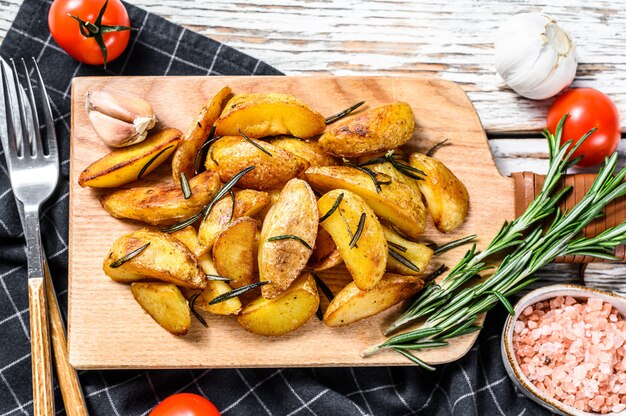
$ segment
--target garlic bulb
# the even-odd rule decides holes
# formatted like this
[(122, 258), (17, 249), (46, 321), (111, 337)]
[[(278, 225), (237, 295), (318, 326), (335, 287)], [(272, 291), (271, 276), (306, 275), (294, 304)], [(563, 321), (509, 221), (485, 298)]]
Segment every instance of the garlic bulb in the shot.
[(577, 66), (577, 61), (575, 47), (569, 35), (550, 17), (537, 13), (522, 13), (514, 16), (504, 23), (498, 30), (495, 45), (496, 67), (498, 73), (507, 85), (520, 95), (528, 98), (537, 100), (552, 97), (569, 85), (573, 81)]
[(149, 129), (153, 128), (157, 121), (151, 106), (145, 99), (128, 93), (103, 90), (88, 91), (86, 102), (86, 109), (91, 123), (99, 137), (108, 145), (114, 147), (125, 147), (143, 141), (146, 137)]

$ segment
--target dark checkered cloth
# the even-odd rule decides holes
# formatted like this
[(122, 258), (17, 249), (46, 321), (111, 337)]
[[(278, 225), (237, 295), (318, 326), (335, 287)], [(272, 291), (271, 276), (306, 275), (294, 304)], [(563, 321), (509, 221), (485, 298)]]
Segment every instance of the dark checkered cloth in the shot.
[[(173, 393), (186, 392), (201, 394), (214, 402), (224, 415), (411, 415), (415, 414), (462, 415), (528, 415), (541, 413), (540, 409), (514, 389), (504, 370), (500, 356), (500, 333), (504, 317), (502, 309), (490, 314), (478, 342), (463, 359), (443, 366), (431, 373), (415, 367), (288, 369), (188, 370), (147, 371), (79, 371), (90, 414), (96, 415), (146, 415), (157, 403)], [(61, 185), (41, 213), (44, 242), (64, 316), (67, 304), (67, 273), (70, 80), (76, 76), (103, 75), (274, 75), (281, 73), (262, 62), (222, 44), (189, 31), (127, 4), (132, 24), (141, 29), (132, 33), (127, 52), (106, 68), (82, 65), (65, 54), (50, 37), (47, 24), (48, 1), (26, 0), (0, 48), (3, 58), (37, 57), (50, 93), (61, 152)], [(0, 415), (32, 414), (31, 369), (25, 243), (3, 156), (0, 163)], [(58, 384), (54, 384), (58, 414), (65, 414)]]

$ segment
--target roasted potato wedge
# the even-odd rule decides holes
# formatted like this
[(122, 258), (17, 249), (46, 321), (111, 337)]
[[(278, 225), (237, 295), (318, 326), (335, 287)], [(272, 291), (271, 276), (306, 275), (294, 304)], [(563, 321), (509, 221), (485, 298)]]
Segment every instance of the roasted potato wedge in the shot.
[(219, 116), (222, 110), (222, 104), (232, 92), (228, 85), (219, 90), (216, 94), (201, 110), (196, 118), (183, 136), (174, 153), (172, 160), (172, 175), (175, 183), (180, 183), (180, 173), (184, 173), (188, 179), (192, 178), (195, 174), (194, 164), (196, 155), (206, 140), (215, 122)]
[(396, 102), (363, 112), (354, 116), (338, 122), (320, 137), (319, 144), (326, 152), (332, 155), (346, 157), (356, 157), (377, 152), (383, 150), (394, 149), (406, 143), (411, 139), (415, 126), (415, 119), (410, 106), (403, 102)]
[(308, 265), (316, 271), (326, 270), (344, 262), (336, 245), (331, 236), (323, 227), (319, 227), (314, 249)]
[(170, 283), (156, 282), (136, 282), (131, 284), (131, 291), (135, 299), (148, 314), (160, 325), (172, 334), (179, 335), (183, 335), (187, 333), (191, 325), (191, 313), (188, 303), (176, 285)]
[(386, 273), (374, 287), (367, 291), (360, 290), (353, 281), (337, 293), (326, 310), (323, 321), (327, 326), (334, 327), (349, 324), (368, 317), (375, 315), (412, 296), (421, 290), (424, 282), (419, 278), (414, 276), (408, 276)]
[(423, 234), (426, 223), (426, 218), (423, 203), (408, 186), (383, 174), (377, 174), (378, 182), (389, 183), (380, 185), (381, 192), (377, 192), (373, 179), (366, 173), (352, 167), (343, 166), (312, 167), (305, 171), (306, 180), (316, 189), (322, 192), (326, 192), (333, 189), (346, 189), (360, 196), (374, 211), (380, 218), (389, 221), (401, 231), (411, 238), (416, 239)]
[(103, 207), (112, 217), (138, 220), (151, 225), (160, 226), (172, 225), (180, 221), (191, 217), (201, 211), (211, 200), (220, 187), (220, 178), (215, 172), (207, 171), (194, 177), (189, 181), (191, 196), (185, 199), (179, 185), (160, 185), (148, 187), (139, 187), (115, 191), (99, 199)]
[(90, 165), (80, 174), (78, 182), (81, 187), (106, 188), (117, 187), (138, 180), (139, 173), (150, 160), (154, 159), (148, 168), (144, 171), (143, 176), (149, 174), (168, 158), (174, 151), (180, 140), (181, 132), (173, 128), (166, 128), (160, 131), (150, 134), (146, 140), (134, 145), (114, 150)]
[(340, 164), (340, 160), (326, 153), (317, 142), (302, 140), (294, 137), (282, 136), (270, 140), (269, 142), (273, 145), (281, 148), (307, 161), (310, 166), (332, 166)]
[(202, 255), (209, 250), (201, 243), (193, 226), (189, 226), (185, 228), (171, 233), (169, 234), (184, 244), (199, 260)]
[(384, 235), (388, 243), (389, 249), (394, 251), (395, 255), (405, 259), (406, 261), (396, 259), (393, 255), (389, 255), (387, 261), (387, 271), (397, 273), (403, 275), (413, 275), (415, 276), (422, 275), (426, 269), (433, 255), (434, 251), (428, 246), (410, 241), (405, 239), (390, 229), (383, 226)]
[(219, 275), (232, 279), (230, 285), (233, 289), (252, 283), (256, 261), (254, 247), (257, 230), (257, 221), (249, 217), (241, 217), (231, 223), (218, 235), (213, 246), (213, 258), (216, 269)]
[[(103, 264), (103, 271), (114, 281), (127, 283), (152, 278), (191, 288), (201, 289), (206, 286), (206, 278), (195, 256), (185, 245), (171, 236), (164, 233), (142, 229), (120, 237), (113, 245)], [(120, 260), (148, 243), (146, 248), (126, 261)], [(122, 264), (115, 268), (117, 262)]]
[(238, 187), (259, 190), (266, 190), (280, 188), (307, 168), (308, 164), (305, 160), (269, 143), (251, 139), (265, 150), (271, 154), (271, 156), (255, 146), (241, 136), (227, 136), (219, 139), (209, 149), (205, 165), (208, 170), (214, 170), (220, 175), (222, 182), (226, 182), (247, 167), (255, 165), (255, 169), (243, 176), (238, 183)]
[(293, 331), (305, 324), (317, 310), (320, 301), (315, 281), (310, 273), (304, 272), (280, 296), (269, 299), (260, 297), (246, 305), (237, 317), (239, 324), (248, 331), (259, 335), (272, 336), (282, 335)]
[(458, 227), (464, 222), (469, 210), (469, 195), (465, 186), (442, 162), (434, 158), (418, 153), (412, 153), (409, 158), (409, 164), (426, 173), (426, 178), (422, 181), (418, 181), (418, 185), (426, 201), (426, 205), (436, 227), (440, 231), (446, 233), (452, 231)]
[[(272, 281), (262, 287), (262, 296), (269, 299), (274, 298), (284, 292), (299, 275), (306, 265), (316, 239), (319, 217), (316, 198), (310, 186), (305, 182), (299, 179), (293, 179), (284, 186), (277, 202), (273, 205), (264, 220), (260, 236), (258, 258), (260, 281)], [(275, 237), (292, 237), (273, 241)]]
[(268, 136), (289, 135), (301, 138), (309, 138), (321, 134), (325, 128), (325, 118), (317, 112), (311, 109), (292, 95), (269, 93), (238, 94), (228, 101), (223, 112), (217, 121), (217, 134), (221, 136), (238, 135), (240, 129), (251, 138), (259, 138)]
[(253, 217), (270, 204), (270, 197), (268, 193), (251, 190), (241, 190), (235, 192), (235, 205), (233, 210), (232, 198), (226, 196), (215, 204), (207, 217), (199, 226), (198, 236), (201, 243), (208, 248), (212, 248), (216, 238), (231, 221), (244, 216)]
[[(343, 194), (342, 200), (333, 213), (322, 221), (321, 225), (332, 237), (341, 255), (357, 286), (363, 290), (369, 290), (374, 287), (383, 276), (387, 262), (388, 250), (382, 226), (372, 210), (362, 198), (353, 192), (342, 189), (336, 189), (325, 194), (319, 199), (318, 204), (319, 213), (322, 218), (329, 212), (341, 194)], [(360, 235), (351, 248), (351, 242), (358, 231), (361, 217), (364, 212), (365, 216)]]

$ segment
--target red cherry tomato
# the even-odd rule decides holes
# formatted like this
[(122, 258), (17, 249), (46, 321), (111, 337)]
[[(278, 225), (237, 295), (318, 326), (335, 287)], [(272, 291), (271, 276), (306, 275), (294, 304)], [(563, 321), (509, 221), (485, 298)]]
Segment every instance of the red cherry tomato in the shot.
[(602, 162), (617, 149), (621, 135), (619, 115), (616, 105), (606, 94), (591, 88), (576, 88), (568, 91), (559, 96), (549, 110), (547, 118), (547, 127), (553, 134), (559, 121), (565, 114), (569, 114), (564, 126), (561, 143), (571, 140), (576, 141), (593, 128), (598, 128), (574, 153), (573, 158), (583, 155), (583, 159), (576, 166), (584, 167), (593, 166)]
[(189, 393), (179, 393), (171, 396), (159, 403), (151, 412), (148, 416), (220, 416), (218, 409), (208, 400), (201, 396)]
[[(95, 37), (88, 37), (81, 33), (80, 24), (72, 15), (92, 24), (96, 21), (97, 17), (106, 0), (55, 0), (50, 7), (48, 18), (49, 29), (54, 40), (70, 55), (75, 59), (81, 62), (92, 65), (99, 65), (105, 63), (102, 49), (98, 44)], [(129, 30), (107, 32), (101, 35), (107, 51), (107, 57), (106, 62), (110, 62), (120, 56), (125, 49), (129, 41), (130, 34)], [(120, 0), (109, 0), (102, 18), (101, 24), (105, 26), (119, 26), (130, 27), (130, 22), (128, 13)]]

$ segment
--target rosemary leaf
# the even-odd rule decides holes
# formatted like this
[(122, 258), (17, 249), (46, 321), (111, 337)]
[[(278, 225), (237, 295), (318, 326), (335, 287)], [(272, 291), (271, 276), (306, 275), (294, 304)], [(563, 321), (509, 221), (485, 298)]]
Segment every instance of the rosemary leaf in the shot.
[(446, 139), (444, 140), (439, 142), (434, 145), (429, 149), (426, 151), (425, 155), (429, 157), (432, 157), (435, 152), (441, 147), (445, 145), (449, 140), (450, 139)]
[(196, 175), (200, 172), (200, 162), (208, 146), (217, 139), (214, 135), (215, 135), (216, 126), (214, 125), (211, 130), (206, 140), (203, 144), (198, 150), (194, 158), (194, 171)]
[(352, 248), (357, 247), (357, 243), (362, 233), (364, 226), (366, 218), (366, 214), (367, 213), (363, 212), (360, 217), (356, 232), (354, 234), (349, 244), (349, 247)]
[(231, 210), (229, 219), (229, 223), (233, 220), (235, 212), (236, 198), (234, 193), (232, 189), (230, 189), (229, 192), (228, 192), (231, 197)]
[(455, 240), (451, 241), (440, 246), (434, 245), (433, 249), (435, 255), (440, 254), (467, 243), (474, 241), (477, 237), (477, 235), (471, 235)]
[(191, 296), (190, 300), (189, 298), (189, 303), (191, 312), (198, 320), (203, 326), (208, 327), (208, 325), (206, 321), (195, 308), (195, 302), (197, 299), (201, 294), (201, 292), (198, 292)]
[(401, 254), (390, 248), (388, 250), (389, 255), (402, 264), (406, 267), (416, 272), (420, 272), (420, 269), (413, 263), (405, 257), (401, 255)]
[(443, 347), (448, 345), (448, 343), (443, 341), (429, 341), (427, 342), (423, 342), (412, 344), (408, 344), (394, 345), (394, 348), (397, 348), (405, 350), (419, 350), (423, 349), (439, 347)]
[(402, 163), (398, 161), (394, 154), (394, 150), (391, 150), (386, 153), (385, 157), (385, 161), (390, 163), (396, 170), (404, 175), (417, 180), (423, 180), (426, 173), (408, 164)]
[(207, 279), (207, 280), (214, 281), (220, 281), (229, 282), (233, 280), (230, 278), (215, 274), (207, 274), (205, 275)]
[(183, 229), (195, 223), (203, 214), (203, 210), (202, 210), (189, 218), (180, 222), (167, 227), (161, 228), (160, 227), (160, 231), (167, 233), (175, 232), (176, 231)]
[(213, 305), (227, 300), (238, 296), (242, 294), (269, 283), (272, 281), (262, 281), (246, 285), (236, 289), (230, 291), (216, 297), (210, 301), (209, 300), (209, 305)]
[(424, 282), (427, 283), (432, 281), (442, 274), (448, 270), (448, 266), (444, 265), (440, 265), (438, 268), (426, 276), (423, 277)]
[(239, 132), (241, 136), (251, 144), (263, 152), (271, 157), (273, 156), (272, 154), (256, 142), (248, 137), (240, 128), (239, 131)]
[(365, 103), (365, 101), (361, 101), (334, 115), (330, 116), (325, 119), (325, 124), (327, 125), (331, 124), (344, 117), (348, 115), (361, 106)]
[(428, 371), (435, 371), (435, 368), (427, 364), (412, 354), (400, 348), (394, 347), (392, 347), (393, 350), (399, 353), (407, 358), (411, 361)]
[(297, 236), (293, 235), (281, 235), (277, 236), (274, 236), (267, 239), (268, 242), (285, 240), (290, 239), (298, 241), (308, 249), (313, 250), (311, 246), (305, 241), (301, 238)]
[(319, 287), (329, 301), (331, 301), (334, 299), (334, 295), (330, 288), (326, 285), (326, 284), (317, 274), (313, 272), (312, 274)]
[(387, 185), (391, 182), (382, 182), (378, 181), (377, 177), (377, 173), (369, 169), (353, 163), (343, 157), (343, 162), (345, 166), (351, 167), (367, 174), (372, 180), (374, 184), (377, 193), (380, 193), (382, 190), (380, 185), (383, 184)]
[(513, 307), (506, 297), (501, 293), (497, 291), (488, 291), (483, 293), (488, 294), (494, 294), (507, 310), (510, 315), (515, 315), (515, 311)]
[(323, 321), (323, 313), (321, 307), (321, 305), (319, 305), (316, 311), (316, 315), (319, 321)]
[(137, 179), (138, 180), (140, 180), (143, 176), (147, 170), (164, 152), (173, 147), (173, 145), (170, 145), (160, 151), (151, 158), (141, 169), (138, 174)]
[(180, 182), (182, 191), (185, 199), (191, 198), (192, 194), (189, 183), (186, 176), (184, 172), (180, 172)]
[(323, 215), (319, 220), (320, 223), (324, 221), (329, 217), (336, 211), (340, 204), (344, 196), (344, 192), (341, 192), (331, 207), (326, 214)]
[(122, 257), (117, 260), (116, 260), (109, 265), (110, 268), (118, 268), (125, 263), (138, 255), (146, 249), (147, 249), (150, 244), (150, 242), (149, 242), (144, 245), (134, 250)]
[(391, 247), (392, 247), (396, 250), (402, 252), (406, 252), (407, 250), (407, 248), (406, 247), (396, 243), (389, 241), (387, 241), (387, 244)]

